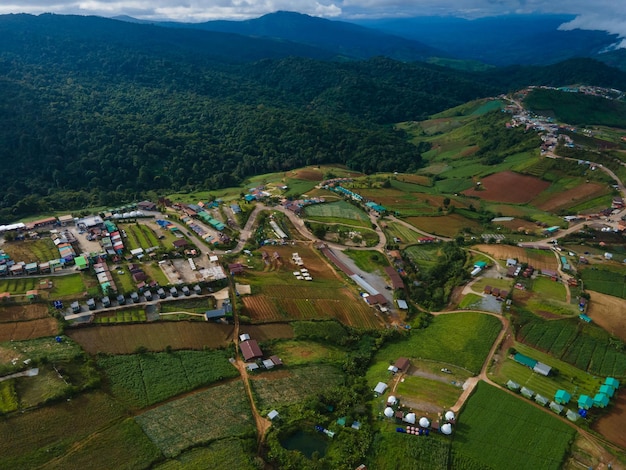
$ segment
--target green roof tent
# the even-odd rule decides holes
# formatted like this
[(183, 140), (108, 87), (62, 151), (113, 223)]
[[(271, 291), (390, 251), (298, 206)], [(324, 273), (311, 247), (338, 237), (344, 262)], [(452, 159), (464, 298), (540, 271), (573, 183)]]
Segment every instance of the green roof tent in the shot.
[(615, 389), (616, 391), (619, 387), (619, 381), (616, 379), (612, 377), (607, 377), (604, 383), (607, 385), (609, 385)]
[(607, 406), (609, 402), (609, 398), (606, 394), (602, 393), (597, 393), (594, 398), (594, 406), (601, 408), (603, 408)]
[(482, 269), (486, 268), (487, 266), (487, 262), (483, 261), (479, 261), (474, 264), (474, 267), (478, 267)]
[(516, 353), (513, 358), (514, 360), (515, 361), (532, 369), (533, 368), (537, 365), (537, 361), (536, 360), (524, 355), (520, 353)]
[(560, 389), (555, 394), (555, 402), (559, 404), (566, 404), (571, 400), (571, 396), (567, 391)]
[(610, 385), (605, 384), (601, 386), (600, 385), (599, 393), (601, 393), (606, 394), (609, 398), (613, 397), (613, 395), (615, 391)]
[(88, 268), (89, 267), (89, 263), (87, 259), (83, 256), (79, 256), (74, 259), (75, 263), (79, 270), (83, 270)]
[(594, 402), (592, 398), (590, 396), (586, 395), (581, 395), (578, 400), (578, 406), (579, 408), (587, 410), (593, 406)]

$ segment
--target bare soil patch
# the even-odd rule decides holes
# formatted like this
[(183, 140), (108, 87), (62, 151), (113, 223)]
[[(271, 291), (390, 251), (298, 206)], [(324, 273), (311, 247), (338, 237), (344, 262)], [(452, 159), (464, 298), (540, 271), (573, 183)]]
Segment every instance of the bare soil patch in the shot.
[(626, 300), (605, 294), (593, 291), (589, 291), (591, 298), (588, 309), (588, 314), (594, 322), (611, 334), (619, 338), (623, 341), (626, 341)]
[(500, 225), (513, 231), (521, 232), (526, 233), (532, 233), (536, 232), (538, 228), (536, 224), (532, 222), (521, 219), (516, 219), (509, 221), (501, 222), (497, 222), (497, 225)]
[(33, 304), (31, 305), (19, 305), (0, 308), (0, 322), (26, 321), (48, 317), (48, 312), (46, 306), (42, 304)]
[(296, 172), (290, 172), (287, 176), (298, 179), (309, 181), (322, 181), (323, 177), (323, 172), (319, 169), (308, 168), (304, 168), (294, 171)]
[(549, 187), (550, 183), (535, 177), (521, 174), (510, 171), (505, 171), (491, 175), (481, 179), (481, 188), (478, 192), (475, 188), (468, 189), (462, 193), (468, 196), (477, 197), (484, 200), (511, 203), (527, 203), (539, 195), (541, 192)]
[(93, 354), (100, 352), (111, 354), (127, 354), (135, 352), (140, 346), (152, 351), (164, 351), (168, 345), (173, 349), (187, 349), (220, 348), (225, 346), (232, 341), (234, 328), (232, 325), (198, 322), (172, 321), (166, 321), (157, 323), (124, 325), (98, 326), (69, 330), (66, 334), (79, 344), (89, 353)]
[(429, 177), (423, 175), (407, 174), (401, 174), (403, 175), (398, 175), (397, 179), (400, 181), (412, 183), (424, 186), (431, 186), (431, 181)]
[(557, 194), (552, 194), (548, 197), (539, 197), (536, 201), (532, 201), (531, 204), (540, 209), (546, 211), (551, 212), (570, 207), (582, 202), (602, 195), (608, 192), (606, 185), (602, 185), (595, 183), (587, 183), (574, 188), (570, 189)]
[(267, 323), (269, 324), (257, 325), (240, 325), (240, 332), (249, 334), (253, 338), (259, 341), (265, 341), (271, 339), (291, 339), (295, 337), (293, 327), (288, 323)]
[(626, 419), (626, 393), (621, 389), (614, 400), (610, 413), (597, 420), (592, 427), (610, 441), (618, 445), (623, 448), (626, 448), (626, 434), (624, 431), (624, 423)]
[(56, 335), (59, 331), (59, 327), (56, 319), (50, 317), (27, 321), (22, 321), (0, 324), (0, 341), (15, 341), (33, 339)]
[(522, 263), (527, 263), (538, 269), (546, 269), (555, 270), (558, 268), (556, 259), (551, 251), (539, 251), (529, 250), (519, 247), (507, 245), (491, 245), (481, 244), (474, 247), (475, 249), (488, 254), (497, 259), (504, 260), (511, 258), (515, 258)]
[(476, 229), (480, 229), (480, 224), (473, 220), (466, 218), (459, 214), (454, 213), (450, 215), (426, 217), (409, 217), (404, 219), (409, 223), (415, 227), (426, 232), (449, 237), (453, 237), (466, 228)]

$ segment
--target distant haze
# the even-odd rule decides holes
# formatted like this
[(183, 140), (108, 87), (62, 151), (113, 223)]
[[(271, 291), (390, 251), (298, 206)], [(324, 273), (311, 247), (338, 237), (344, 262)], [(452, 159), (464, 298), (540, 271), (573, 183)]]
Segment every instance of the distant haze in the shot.
[(626, 47), (626, 7), (621, 0), (563, 0), (557, 1), (549, 0), (337, 0), (168, 0), (5, 0), (0, 5), (0, 14), (13, 13), (27, 13), (38, 14), (47, 12), (63, 14), (96, 15), (110, 17), (125, 15), (144, 20), (171, 20), (187, 22), (198, 22), (217, 19), (249, 19), (280, 10), (295, 11), (315, 16), (345, 20), (370, 18), (432, 16), (452, 16), (470, 18), (516, 14), (548, 13), (569, 14), (577, 16), (570, 22), (562, 25), (561, 29), (586, 29), (607, 31), (618, 35), (622, 38), (621, 47)]

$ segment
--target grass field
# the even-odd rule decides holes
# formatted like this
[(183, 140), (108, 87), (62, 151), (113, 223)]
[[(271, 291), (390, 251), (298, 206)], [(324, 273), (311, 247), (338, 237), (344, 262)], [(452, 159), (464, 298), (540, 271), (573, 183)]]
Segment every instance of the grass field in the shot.
[(29, 290), (38, 289), (40, 285), (40, 281), (44, 279), (32, 278), (13, 277), (6, 279), (0, 280), (0, 292), (8, 292), (13, 295), (17, 295), (24, 294)]
[(233, 326), (206, 322), (193, 322), (181, 321), (179, 322), (164, 322), (140, 324), (97, 326), (89, 328), (69, 330), (67, 334), (90, 354), (101, 352), (109, 354), (129, 354), (137, 351), (139, 347), (144, 347), (151, 351), (164, 351), (169, 345), (173, 350), (184, 349), (193, 349), (200, 350), (206, 348), (212, 349), (226, 347), (232, 339)]
[(295, 366), (318, 363), (325, 363), (339, 365), (345, 360), (346, 352), (334, 346), (321, 344), (318, 342), (303, 340), (289, 340), (287, 341), (281, 341), (274, 344), (270, 347), (271, 354), (275, 354), (282, 359), (284, 363), (290, 366)]
[(313, 220), (328, 223), (338, 223), (355, 226), (367, 227), (371, 227), (371, 223), (367, 214), (362, 210), (346, 201), (342, 200), (336, 202), (312, 205), (305, 207), (305, 216)]
[(104, 393), (91, 393), (80, 395), (55, 405), (39, 408), (23, 414), (19, 413), (0, 421), (0, 436), (11, 436), (0, 440), (0, 468), (12, 469), (25, 468), (37, 468), (54, 459), (61, 458), (95, 432), (104, 430), (119, 421), (124, 413), (123, 408)]
[[(47, 337), (22, 341), (12, 341), (0, 342), (0, 357), (7, 359), (0, 361), (0, 375), (8, 374), (20, 369), (21, 361), (31, 358), (35, 362), (41, 361), (50, 363), (63, 362), (70, 362), (78, 357), (83, 356), (83, 351), (78, 344), (71, 340), (66, 336), (61, 336), (62, 342), (57, 342), (54, 337)], [(14, 366), (10, 363), (12, 358), (16, 358), (19, 365)]]
[(4, 414), (12, 412), (19, 408), (18, 396), (15, 390), (14, 384), (14, 380), (10, 380), (6, 381), (0, 382), (0, 414)]
[(138, 223), (134, 224), (128, 224), (120, 225), (119, 228), (125, 230), (127, 237), (124, 242), (128, 245), (128, 249), (132, 249), (141, 248), (145, 250), (149, 248), (155, 247), (159, 248), (164, 246), (150, 227), (143, 224)]
[(381, 272), (386, 267), (390, 265), (386, 257), (376, 251), (364, 250), (345, 250), (344, 253), (351, 258), (360, 269), (367, 272), (372, 273), (377, 271)]
[(406, 248), (405, 253), (414, 262), (423, 268), (430, 267), (435, 264), (440, 253), (440, 245), (435, 243), (436, 244), (428, 244), (414, 245)]
[(401, 433), (397, 433), (390, 429), (385, 432), (380, 432), (375, 435), (372, 446), (371, 456), (368, 462), (368, 468), (380, 470), (447, 470), (453, 468), (468, 470), (482, 470), (482, 467), (451, 466), (450, 440), (440, 436), (418, 437)]
[(257, 468), (253, 464), (251, 456), (255, 448), (255, 442), (251, 439), (223, 439), (209, 444), (209, 445), (187, 451), (174, 458), (153, 467), (156, 470), (205, 470), (208, 462), (210, 462), (211, 468), (215, 470), (254, 470)]
[(417, 228), (426, 232), (447, 237), (453, 237), (467, 228), (474, 230), (480, 230), (481, 226), (478, 222), (462, 216), (461, 214), (455, 213), (444, 216), (422, 217), (408, 217), (406, 221)]
[(216, 440), (231, 437), (249, 437), (254, 435), (254, 425), (248, 401), (241, 380), (231, 383), (217, 386), (165, 404), (145, 412), (135, 418), (137, 422), (149, 438), (163, 453), (167, 457), (174, 457), (186, 449)]
[[(493, 316), (474, 312), (459, 313), (436, 316), (426, 329), (412, 329), (408, 338), (385, 345), (376, 354), (373, 363), (383, 363), (387, 365), (396, 361), (398, 357), (421, 358), (453, 364), (469, 370), (475, 375), (479, 372), (492, 345), (501, 329), (501, 322)], [(368, 372), (368, 380), (377, 381), (378, 377), (371, 377)]]
[(83, 274), (78, 274), (74, 274), (63, 276), (57, 276), (52, 279), (53, 287), (50, 295), (55, 298), (62, 298), (76, 296), (85, 292), (86, 288), (82, 275)]
[(501, 365), (497, 376), (491, 376), (495, 381), (504, 385), (509, 379), (536, 392), (548, 398), (553, 398), (555, 393), (559, 389), (568, 390), (574, 398), (583, 393), (593, 397), (602, 383), (601, 379), (553, 357), (521, 343), (516, 343), (514, 347), (519, 352), (527, 356), (544, 363), (558, 370), (558, 374), (548, 377), (535, 373), (530, 368), (508, 359)]
[(401, 240), (400, 244), (410, 244), (417, 243), (419, 239), (425, 236), (416, 231), (401, 224), (394, 222), (387, 222), (386, 225), (387, 227), (384, 229), (388, 239), (392, 241), (394, 238), (398, 238)]
[(588, 268), (581, 271), (581, 275), (587, 289), (597, 291), (606, 294), (621, 298), (626, 299), (626, 277), (623, 273), (602, 269), (594, 269)]
[(312, 365), (272, 371), (251, 377), (251, 384), (259, 412), (266, 413), (275, 408), (299, 402), (310, 395), (343, 382), (344, 377), (341, 370), (331, 365), (323, 364)]
[(405, 376), (403, 382), (399, 383), (396, 391), (405, 405), (407, 399), (415, 403), (427, 403), (431, 406), (436, 406), (443, 410), (448, 409), (454, 405), (463, 391), (461, 387), (455, 386), (449, 383), (416, 376)]
[(517, 470), (559, 470), (569, 449), (569, 444), (576, 431), (549, 414), (537, 409), (530, 404), (503, 391), (497, 389), (481, 381), (459, 416), (452, 446), (454, 451), (467, 456), (490, 468), (510, 468), (513, 461)]
[(232, 366), (228, 360), (230, 354), (225, 351), (183, 351), (112, 356), (104, 357), (98, 360), (98, 366), (104, 369), (112, 393), (121, 401), (133, 408), (142, 408), (159, 402), (187, 391), (228, 378), (236, 377), (238, 373), (236, 368)]
[(159, 285), (164, 286), (169, 284), (169, 280), (163, 272), (160, 266), (156, 263), (146, 263), (142, 265), (142, 268), (148, 277), (152, 280), (158, 283)]
[(532, 291), (544, 297), (564, 302), (566, 299), (566, 291), (565, 287), (562, 283), (553, 281), (546, 277), (540, 277), (533, 280), (532, 285)]
[(126, 323), (145, 322), (147, 318), (144, 309), (128, 309), (126, 310), (119, 310), (109, 313), (106, 312), (95, 315), (93, 322), (97, 324), (109, 324)]
[(53, 259), (58, 259), (59, 253), (51, 238), (43, 238), (35, 240), (29, 240), (9, 242), (2, 245), (2, 248), (11, 259), (17, 262), (23, 261), (27, 263), (36, 261), (41, 263), (49, 261)]
[(514, 280), (506, 278), (505, 279), (489, 278), (479, 278), (472, 286), (472, 290), (478, 293), (482, 293), (487, 285), (498, 289), (510, 290)]

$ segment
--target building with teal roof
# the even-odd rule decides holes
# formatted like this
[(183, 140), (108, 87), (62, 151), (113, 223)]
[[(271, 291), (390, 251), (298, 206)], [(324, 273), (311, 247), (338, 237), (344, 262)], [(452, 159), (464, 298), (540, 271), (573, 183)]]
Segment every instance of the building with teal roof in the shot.
[(607, 377), (605, 380), (604, 384), (609, 385), (615, 389), (613, 390), (617, 390), (619, 387), (619, 381), (616, 379), (612, 377)]
[(559, 389), (555, 394), (555, 399), (554, 401), (559, 404), (567, 404), (571, 399), (571, 394), (565, 390)]
[(594, 402), (592, 398), (590, 396), (586, 395), (580, 395), (580, 396), (578, 400), (578, 408), (587, 410), (589, 409), (593, 406)]
[(602, 393), (597, 393), (594, 398), (594, 406), (596, 407), (603, 408), (607, 406), (609, 402), (609, 398), (606, 394)]
[(600, 385), (599, 393), (603, 393), (607, 395), (610, 398), (612, 398), (614, 394), (615, 390), (612, 386), (605, 384), (601, 386)]

